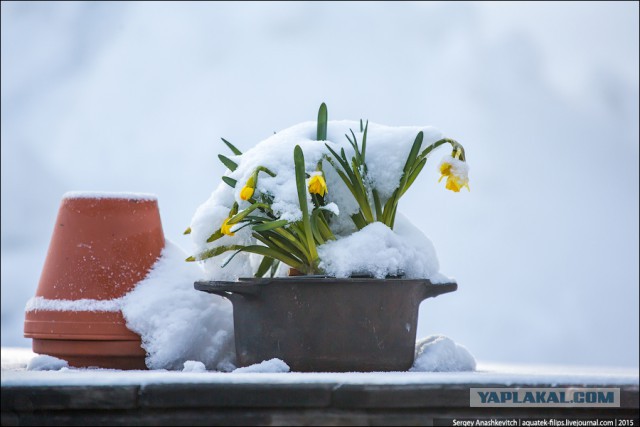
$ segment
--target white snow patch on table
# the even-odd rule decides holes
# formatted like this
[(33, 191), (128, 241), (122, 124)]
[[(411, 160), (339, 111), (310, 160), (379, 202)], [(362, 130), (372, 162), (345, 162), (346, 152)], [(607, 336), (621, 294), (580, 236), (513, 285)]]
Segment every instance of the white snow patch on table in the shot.
[(206, 369), (205, 364), (199, 361), (190, 361), (192, 360), (184, 362), (182, 372), (206, 372)]
[(129, 293), (123, 297), (122, 311), (128, 327), (141, 336), (143, 348), (147, 351), (146, 365), (151, 369), (165, 369), (182, 370), (186, 361), (199, 360), (210, 370), (228, 371), (235, 368), (235, 351), (232, 310), (231, 303), (224, 298), (194, 290), (194, 282), (202, 277), (203, 271), (197, 264), (185, 262), (186, 254), (178, 247), (168, 240), (161, 256), (147, 276)]
[(135, 200), (156, 201), (158, 197), (154, 194), (146, 193), (124, 192), (115, 192), (93, 191), (70, 191), (63, 194), (63, 199), (120, 199)]
[(410, 371), (417, 372), (453, 372), (474, 371), (476, 367), (476, 363), (475, 359), (465, 347), (442, 335), (433, 335), (419, 340), (416, 346), (416, 351), (414, 363)]
[(579, 386), (617, 385), (622, 386), (639, 386), (638, 369), (601, 367), (532, 365), (510, 365), (491, 363), (479, 363), (475, 372), (400, 372), (368, 373), (253, 373), (187, 372), (159, 370), (145, 371), (128, 371), (101, 369), (84, 369), (70, 368), (57, 371), (26, 371), (27, 364), (35, 355), (27, 349), (1, 348), (2, 366), (1, 386), (95, 386), (214, 383), (223, 384), (298, 384), (302, 383), (394, 385), (426, 384), (431, 385), (466, 384), (490, 384), (506, 386), (519, 385), (540, 385), (569, 384)]
[(27, 371), (56, 371), (68, 367), (68, 362), (64, 360), (52, 356), (46, 355), (39, 355), (32, 358), (28, 363), (26, 367)]
[(290, 372), (290, 367), (283, 361), (277, 358), (273, 358), (262, 362), (245, 367), (235, 369), (232, 373), (281, 373)]

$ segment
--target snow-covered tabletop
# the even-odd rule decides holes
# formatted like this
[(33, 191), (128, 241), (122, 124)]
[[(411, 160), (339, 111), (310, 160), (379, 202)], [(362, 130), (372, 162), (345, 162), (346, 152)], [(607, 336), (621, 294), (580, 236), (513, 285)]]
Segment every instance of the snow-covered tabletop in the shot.
[(639, 371), (635, 369), (585, 367), (576, 366), (514, 365), (479, 363), (476, 372), (387, 372), (365, 373), (274, 373), (264, 372), (244, 373), (188, 372), (160, 370), (140, 371), (128, 371), (101, 369), (90, 369), (64, 368), (60, 370), (27, 371), (27, 364), (36, 355), (28, 349), (20, 348), (2, 348), (2, 386), (80, 386), (135, 385), (193, 383), (239, 384), (315, 384), (424, 385), (494, 384), (502, 386), (521, 385), (574, 385), (587, 386), (610, 385), (639, 388)]
[(476, 372), (301, 373), (227, 373), (192, 370), (188, 372), (159, 370), (129, 371), (66, 368), (45, 371), (27, 370), (28, 363), (35, 355), (28, 349), (2, 348), (2, 425), (50, 423), (71, 425), (86, 424), (240, 424), (375, 424), (383, 423), (429, 424), (440, 418), (487, 415), (486, 408), (469, 408), (469, 387), (533, 387), (580, 386), (619, 387), (621, 391), (621, 408), (505, 408), (510, 416), (598, 416), (637, 417), (639, 376), (637, 369), (596, 368), (556, 366), (510, 365), (479, 363)]

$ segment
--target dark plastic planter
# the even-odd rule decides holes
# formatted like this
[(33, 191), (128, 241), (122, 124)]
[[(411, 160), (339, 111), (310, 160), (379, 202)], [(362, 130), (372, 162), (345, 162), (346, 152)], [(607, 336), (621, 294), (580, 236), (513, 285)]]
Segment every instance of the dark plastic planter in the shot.
[(360, 371), (405, 371), (413, 365), (419, 304), (425, 299), (457, 290), (457, 283), (433, 285), (427, 280), (358, 278), (342, 279), (308, 276), (270, 279), (241, 279), (237, 282), (201, 281), (195, 283), (195, 289), (229, 298), (233, 305), (237, 361), (241, 367), (275, 358), (283, 359), (294, 371), (316, 371), (337, 372)]

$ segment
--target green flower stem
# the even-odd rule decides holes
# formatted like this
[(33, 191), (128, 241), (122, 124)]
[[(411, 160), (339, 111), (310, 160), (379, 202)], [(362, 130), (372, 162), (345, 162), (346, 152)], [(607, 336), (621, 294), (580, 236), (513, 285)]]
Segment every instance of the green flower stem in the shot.
[(261, 208), (266, 210), (270, 210), (270, 206), (266, 204), (262, 203), (258, 203), (256, 202), (230, 219), (227, 224), (232, 225), (236, 224), (244, 219), (252, 212), (256, 209)]

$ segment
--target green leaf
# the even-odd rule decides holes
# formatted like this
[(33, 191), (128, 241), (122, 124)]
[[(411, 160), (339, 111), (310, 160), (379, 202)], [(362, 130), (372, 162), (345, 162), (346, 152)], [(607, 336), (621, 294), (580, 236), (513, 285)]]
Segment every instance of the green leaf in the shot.
[(298, 247), (295, 243), (288, 240), (274, 231), (265, 231), (261, 232), (256, 232), (252, 233), (252, 236), (267, 246), (275, 250), (280, 250), (289, 255), (297, 259), (304, 260), (308, 258), (308, 254), (303, 249)]
[(419, 153), (420, 148), (423, 141), (423, 133), (421, 130), (417, 135), (415, 139), (410, 152), (407, 158), (403, 171), (406, 175), (410, 171)]
[(236, 170), (238, 165), (233, 161), (227, 157), (219, 153), (218, 157), (220, 160), (229, 170), (234, 171)]
[(326, 140), (327, 134), (327, 128), (328, 114), (326, 104), (322, 103), (320, 107), (318, 112), (317, 133), (317, 140), (322, 141)]
[(222, 176), (222, 181), (223, 181), (228, 185), (234, 189), (237, 183), (237, 180), (231, 178), (227, 176)]
[(230, 245), (228, 246), (221, 246), (210, 249), (200, 253), (194, 256), (187, 258), (187, 261), (199, 261), (214, 257), (231, 250), (238, 250), (244, 247), (240, 245)]
[(278, 267), (280, 263), (280, 261), (278, 260), (273, 260), (270, 271), (270, 277), (273, 278), (277, 272)]
[(325, 242), (317, 226), (316, 218), (312, 214), (310, 221), (311, 226), (312, 234), (316, 242), (320, 245), (324, 244)]
[(274, 258), (264, 256), (254, 276), (257, 277), (263, 277), (266, 272), (271, 268), (274, 261)]
[[(352, 165), (355, 177), (356, 177), (356, 184), (354, 187), (357, 193), (356, 198), (358, 202), (365, 219), (369, 223), (374, 222), (373, 215), (369, 202), (367, 195), (367, 191), (364, 185), (362, 177), (356, 164)], [(355, 158), (354, 161), (355, 164)]]
[(376, 215), (376, 220), (381, 220), (382, 218), (382, 208), (381, 203), (377, 189), (373, 189), (372, 192), (373, 196)]
[(272, 258), (277, 259), (292, 267), (305, 270), (301, 262), (293, 258), (287, 254), (264, 246), (254, 245), (242, 247), (242, 251), (247, 252), (254, 253), (259, 255), (268, 256)]
[(358, 229), (359, 230), (360, 230), (368, 225), (361, 213), (360, 211), (359, 213), (351, 215), (351, 218), (354, 223)]
[(265, 222), (254, 226), (251, 228), (255, 231), (265, 231), (285, 226), (290, 222), (286, 220), (278, 220), (276, 221)]
[(427, 160), (426, 158), (422, 158), (414, 169), (410, 173), (406, 183), (400, 194), (400, 196), (404, 195), (404, 194), (409, 188), (413, 183), (422, 170), (425, 165)]
[[(294, 249), (298, 251), (302, 255), (300, 258), (310, 260), (310, 254), (308, 249), (306, 245), (306, 239), (303, 232), (301, 235), (291, 233), (284, 228), (276, 228), (268, 232), (271, 233), (275, 233), (281, 238), (286, 240), (288, 244), (293, 245)], [(292, 227), (293, 230), (297, 230), (296, 229), (295, 223)]]
[(324, 216), (322, 211), (319, 209), (314, 211), (312, 215), (312, 223), (315, 217), (316, 226), (322, 238), (325, 242), (328, 240), (336, 240), (336, 239), (329, 227)]
[(295, 173), (297, 190), (299, 202), (299, 206), (302, 212), (302, 221), (309, 251), (311, 258), (309, 261), (313, 263), (317, 260), (317, 252), (312, 232), (311, 227), (308, 209), (307, 198), (306, 177), (305, 170), (304, 155), (300, 146), (296, 145), (294, 152)]
[(227, 266), (232, 260), (236, 255), (243, 251), (243, 249), (240, 249), (226, 259), (221, 266), (221, 268), (223, 268)]
[[(366, 157), (366, 146), (367, 142), (368, 126), (368, 119), (367, 121), (364, 130), (363, 134), (362, 143), (361, 156), (363, 165), (365, 168), (365, 172), (366, 170), (366, 165), (365, 161)], [(362, 120), (361, 122), (361, 128), (362, 126)], [(362, 133), (362, 128), (361, 131)]]
[[(354, 177), (347, 161), (345, 160), (340, 156), (327, 144), (324, 144), (334, 157), (340, 164), (341, 165), (343, 170), (348, 174), (350, 178)], [(332, 166), (333, 166), (335, 170), (339, 172), (338, 168), (336, 166), (333, 162), (328, 156), (327, 159)]]
[(272, 177), (274, 177), (277, 175), (269, 169), (263, 166), (258, 166), (256, 169), (256, 173), (261, 171), (266, 173)]
[(183, 233), (183, 235), (186, 235), (191, 234), (191, 230), (192, 231), (190, 227), (188, 227)]
[(207, 243), (210, 243), (221, 238), (223, 236), (223, 232), (222, 234), (221, 229), (219, 229), (211, 235), (207, 240)]
[(221, 139), (234, 154), (235, 155), (242, 155), (242, 152), (238, 149), (232, 144), (230, 142), (223, 138), (221, 138)]

